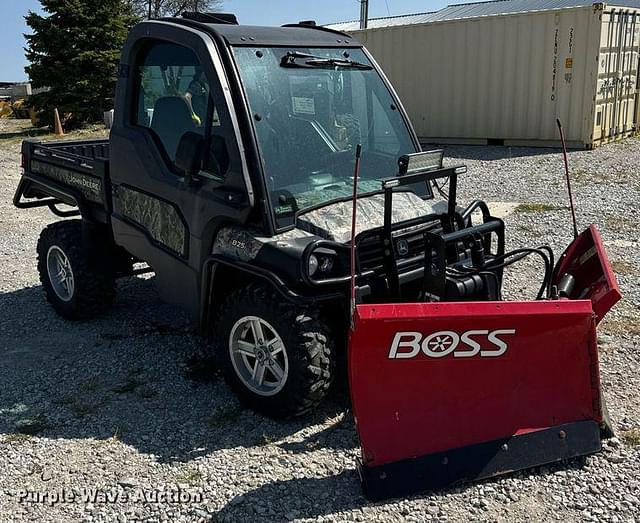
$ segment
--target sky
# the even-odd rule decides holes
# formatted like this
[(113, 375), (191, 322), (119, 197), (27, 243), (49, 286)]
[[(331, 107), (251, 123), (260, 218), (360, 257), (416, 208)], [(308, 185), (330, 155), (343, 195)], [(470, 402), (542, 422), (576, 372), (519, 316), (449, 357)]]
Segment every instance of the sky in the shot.
[[(321, 24), (358, 19), (360, 7), (359, 0), (224, 0), (224, 11), (236, 13), (241, 24), (264, 25), (279, 25), (305, 20), (315, 20)], [(29, 31), (23, 19), (29, 10), (39, 11), (40, 4), (38, 0), (0, 0), (0, 19), (2, 23), (0, 34), (0, 81), (23, 81), (27, 79), (24, 69), (26, 62), (23, 49), (25, 45), (23, 34)], [(471, 0), (370, 0), (370, 16), (374, 17), (433, 11), (453, 3), (467, 3)]]

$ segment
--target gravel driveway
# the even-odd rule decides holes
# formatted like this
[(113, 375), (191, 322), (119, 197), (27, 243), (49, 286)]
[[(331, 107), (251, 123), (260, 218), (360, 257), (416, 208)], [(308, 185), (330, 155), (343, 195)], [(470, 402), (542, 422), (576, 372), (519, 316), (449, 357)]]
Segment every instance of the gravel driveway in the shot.
[[(176, 521), (274, 521), (304, 519), (326, 521), (489, 521), (564, 520), (640, 521), (640, 284), (639, 220), (635, 211), (640, 202), (640, 141), (635, 140), (570, 154), (581, 225), (599, 224), (625, 295), (600, 332), (603, 383), (607, 401), (618, 435), (599, 456), (447, 491), (381, 504), (370, 504), (362, 497), (356, 470), (357, 440), (344, 391), (335, 393), (320, 411), (307, 418), (285, 423), (272, 422), (242, 409), (216, 372), (214, 363), (202, 359), (203, 341), (191, 333), (184, 315), (159, 301), (151, 278), (137, 277), (120, 282), (116, 304), (108, 317), (84, 323), (62, 321), (45, 302), (36, 271), (35, 246), (41, 228), (56, 219), (45, 210), (17, 210), (10, 204), (19, 175), (19, 142), (0, 139), (0, 521)], [(463, 161), (470, 166), (460, 191), (464, 203), (479, 197), (506, 211), (509, 248), (547, 241), (559, 252), (572, 238), (558, 151), (491, 147), (450, 147), (447, 152), (450, 161)], [(509, 297), (534, 295), (539, 269), (532, 260), (507, 275), (507, 290)]]

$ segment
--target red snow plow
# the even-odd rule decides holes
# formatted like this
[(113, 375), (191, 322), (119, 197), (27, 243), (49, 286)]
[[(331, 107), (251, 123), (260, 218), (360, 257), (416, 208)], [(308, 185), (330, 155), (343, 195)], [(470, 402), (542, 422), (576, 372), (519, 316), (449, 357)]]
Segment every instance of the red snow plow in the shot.
[[(469, 211), (460, 212), (450, 207), (449, 216), (458, 216), (461, 226), (443, 223), (443, 234), (423, 236), (426, 245), (423, 290), (418, 299), (404, 298), (402, 280), (394, 260), (394, 249), (387, 249), (386, 274), (395, 274), (395, 292), (385, 301), (367, 302), (369, 291), (353, 279), (353, 317), (349, 348), (349, 375), (354, 416), (361, 444), (361, 477), (366, 496), (375, 501), (494, 476), (601, 451), (601, 438), (610, 430), (601, 393), (596, 335), (596, 325), (621, 296), (597, 229), (593, 226), (577, 237), (555, 265), (550, 248), (524, 249), (504, 254), (504, 223), (483, 211), (484, 223), (473, 227), (468, 221)], [(544, 250), (545, 278), (536, 301), (503, 302), (500, 292), (503, 268), (538, 250)], [(387, 205), (392, 204), (391, 192), (398, 185), (444, 176), (442, 172), (397, 178), (387, 189)], [(387, 219), (377, 236), (387, 245), (398, 245), (399, 230)], [(450, 188), (449, 202), (455, 202), (456, 172), (449, 170)], [(364, 239), (354, 234), (352, 262), (357, 268), (358, 248)], [(465, 292), (477, 285), (486, 290), (465, 300)], [(454, 260), (467, 259), (461, 266)], [(394, 290), (394, 277), (388, 287)]]

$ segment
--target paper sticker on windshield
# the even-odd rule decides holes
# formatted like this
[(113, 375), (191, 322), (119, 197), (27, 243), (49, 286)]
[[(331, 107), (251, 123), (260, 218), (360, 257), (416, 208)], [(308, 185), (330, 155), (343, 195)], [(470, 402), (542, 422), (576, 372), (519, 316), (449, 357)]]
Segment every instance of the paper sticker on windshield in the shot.
[(297, 114), (315, 115), (315, 101), (313, 98), (299, 97), (292, 97), (293, 112)]

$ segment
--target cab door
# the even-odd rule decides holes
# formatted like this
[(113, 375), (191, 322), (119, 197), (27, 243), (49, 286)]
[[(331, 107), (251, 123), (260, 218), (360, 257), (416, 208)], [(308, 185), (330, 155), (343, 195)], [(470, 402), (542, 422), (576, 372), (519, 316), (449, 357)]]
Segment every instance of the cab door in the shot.
[[(218, 52), (211, 38), (203, 32), (169, 23), (150, 22), (138, 25), (131, 33), (124, 50), (117, 92), (116, 116), (110, 139), (111, 172), (113, 209), (112, 224), (115, 241), (137, 258), (147, 262), (154, 270), (162, 297), (187, 309), (196, 318), (200, 301), (201, 269), (203, 260), (210, 254), (215, 228), (223, 222), (245, 223), (254, 200), (245, 161), (241, 154), (241, 138), (229, 94), (227, 80)], [(187, 133), (198, 133), (203, 140), (202, 168), (194, 183), (189, 183), (175, 163), (180, 142)]]

